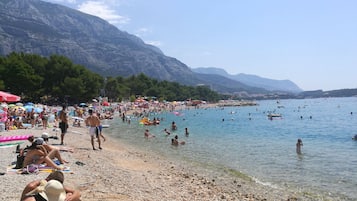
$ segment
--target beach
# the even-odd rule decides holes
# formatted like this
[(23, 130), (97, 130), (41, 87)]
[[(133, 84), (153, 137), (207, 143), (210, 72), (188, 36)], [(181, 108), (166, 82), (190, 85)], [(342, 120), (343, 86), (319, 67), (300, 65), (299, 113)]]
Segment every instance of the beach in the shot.
[[(309, 200), (295, 193), (259, 184), (244, 176), (233, 176), (229, 174), (213, 177), (195, 168), (181, 164), (159, 155), (142, 151), (123, 143), (116, 139), (106, 136), (106, 141), (102, 144), (103, 150), (92, 150), (90, 139), (87, 128), (83, 127), (72, 127), (70, 122), (70, 126), (66, 135), (63, 146), (73, 148), (75, 152), (61, 152), (63, 158), (69, 162), (66, 166), (70, 167), (70, 172), (66, 172), (64, 184), (81, 192), (81, 200), (95, 201), (104, 200), (142, 201), (157, 200), (259, 200)], [(19, 200), (22, 191), (28, 182), (33, 180), (45, 178), (49, 173), (45, 172), (24, 175), (11, 172), (7, 172), (7, 167), (16, 160), (15, 146), (6, 148), (1, 148), (0, 171), (6, 174), (0, 176), (2, 192), (0, 200)], [(40, 137), (44, 131), (51, 136), (60, 136), (60, 131), (50, 128), (44, 130), (40, 128), (22, 129), (0, 132), (1, 136), (32, 134), (36, 137)], [(50, 139), (49, 144), (59, 144), (59, 140)], [(30, 143), (26, 142), (20, 145), (25, 146)]]

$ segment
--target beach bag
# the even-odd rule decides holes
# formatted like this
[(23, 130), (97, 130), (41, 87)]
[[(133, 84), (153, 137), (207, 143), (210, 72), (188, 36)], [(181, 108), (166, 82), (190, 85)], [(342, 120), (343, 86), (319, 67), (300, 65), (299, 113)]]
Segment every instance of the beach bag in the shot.
[(14, 169), (19, 169), (23, 168), (23, 164), (25, 156), (23, 155), (19, 155), (21, 154), (17, 155), (16, 165), (15, 165)]
[(27, 167), (23, 168), (22, 174), (38, 174), (39, 172), (39, 166), (35, 164), (29, 164), (31, 165), (27, 165)]

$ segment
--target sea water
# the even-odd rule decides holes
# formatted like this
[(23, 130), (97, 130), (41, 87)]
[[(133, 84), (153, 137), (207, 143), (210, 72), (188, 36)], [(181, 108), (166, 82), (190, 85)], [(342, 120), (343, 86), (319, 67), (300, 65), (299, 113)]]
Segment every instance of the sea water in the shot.
[[(116, 118), (109, 122), (110, 128), (104, 130), (105, 134), (113, 136), (124, 142), (145, 150), (158, 153), (185, 163), (200, 164), (204, 167), (226, 168), (247, 174), (258, 182), (276, 188), (291, 189), (317, 195), (328, 195), (340, 200), (357, 200), (357, 142), (351, 139), (357, 132), (357, 97), (352, 98), (332, 98), (288, 100), (271, 100), (257, 101), (258, 106), (232, 107), (183, 110), (149, 115), (151, 119), (154, 117), (162, 119), (159, 125), (153, 126), (144, 126), (139, 124), (138, 120), (133, 118), (130, 124), (123, 122), (120, 118)], [(177, 147), (171, 145), (171, 139), (174, 135), (178, 135), (180, 141), (186, 141), (185, 145)], [(177, 131), (172, 131), (169, 137), (165, 136), (164, 127), (169, 130), (173, 121), (178, 125)], [(296, 143), (298, 138), (303, 140), (302, 155), (297, 155), (296, 150)], [(145, 128), (157, 137), (150, 139), (144, 139), (144, 133)], [(283, 117), (270, 119), (266, 115), (271, 112), (280, 113)], [(184, 130), (187, 126), (190, 135), (185, 135)]]

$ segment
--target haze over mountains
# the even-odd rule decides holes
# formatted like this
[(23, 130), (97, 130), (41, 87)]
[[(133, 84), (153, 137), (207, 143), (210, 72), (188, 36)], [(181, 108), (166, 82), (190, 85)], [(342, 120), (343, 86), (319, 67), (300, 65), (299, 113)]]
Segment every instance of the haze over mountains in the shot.
[(250, 86), (257, 87), (265, 89), (269, 91), (287, 91), (297, 93), (302, 92), (303, 90), (299, 88), (296, 84), (289, 80), (276, 80), (265, 78), (260, 77), (256, 75), (251, 75), (242, 73), (234, 75), (229, 74), (223, 69), (211, 67), (207, 67), (207, 68), (202, 67), (200, 68), (193, 68), (192, 70), (197, 73), (210, 74), (214, 74), (223, 76), (233, 80), (235, 80)]
[(0, 55), (6, 55), (12, 52), (21, 52), (49, 56), (54, 54), (63, 55), (69, 58), (75, 63), (80, 64), (97, 73), (104, 76), (121, 76), (125, 77), (142, 73), (150, 77), (160, 80), (174, 81), (186, 85), (194, 85), (203, 84), (221, 93), (235, 93), (262, 94), (276, 91), (280, 92), (297, 93), (303, 91), (290, 80), (274, 80), (251, 75), (240, 74), (236, 75), (230, 75), (220, 68), (200, 68), (191, 70), (188, 66), (173, 57), (165, 56), (160, 49), (154, 46), (146, 44), (139, 38), (131, 34), (122, 31), (105, 21), (97, 17), (89, 15), (67, 7), (38, 0), (1, 0), (0, 5)]

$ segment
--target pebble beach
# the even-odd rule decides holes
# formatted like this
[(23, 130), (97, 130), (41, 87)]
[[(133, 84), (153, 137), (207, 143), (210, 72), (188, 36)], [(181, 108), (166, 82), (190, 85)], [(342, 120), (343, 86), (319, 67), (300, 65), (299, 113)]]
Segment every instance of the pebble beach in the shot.
[[(65, 138), (63, 147), (73, 148), (73, 152), (61, 152), (63, 158), (69, 162), (66, 166), (70, 169), (65, 175), (64, 185), (77, 189), (81, 192), (81, 200), (89, 201), (112, 200), (135, 201), (145, 201), (166, 200), (171, 201), (210, 200), (311, 200), (301, 195), (284, 190), (258, 184), (248, 177), (242, 176), (233, 176), (229, 174), (214, 177), (204, 173), (193, 167), (186, 166), (161, 156), (139, 150), (106, 135), (106, 141), (102, 143), (103, 150), (92, 150), (90, 139), (87, 128), (83, 127), (72, 127), (71, 123)], [(0, 176), (2, 192), (0, 196), (0, 200), (19, 200), (22, 192), (27, 183), (34, 180), (43, 179), (50, 173), (42, 172), (35, 174), (18, 174), (8, 170), (9, 166), (16, 160), (16, 146), (4, 148), (0, 148), (0, 172), (5, 174)], [(39, 128), (22, 129), (0, 132), (0, 136), (23, 135), (31, 134), (38, 138), (45, 132), (52, 136), (60, 136), (60, 132), (52, 128), (43, 129)], [(59, 147), (60, 140), (50, 139), (49, 143)], [(29, 142), (21, 143), (21, 148), (25, 147)]]

